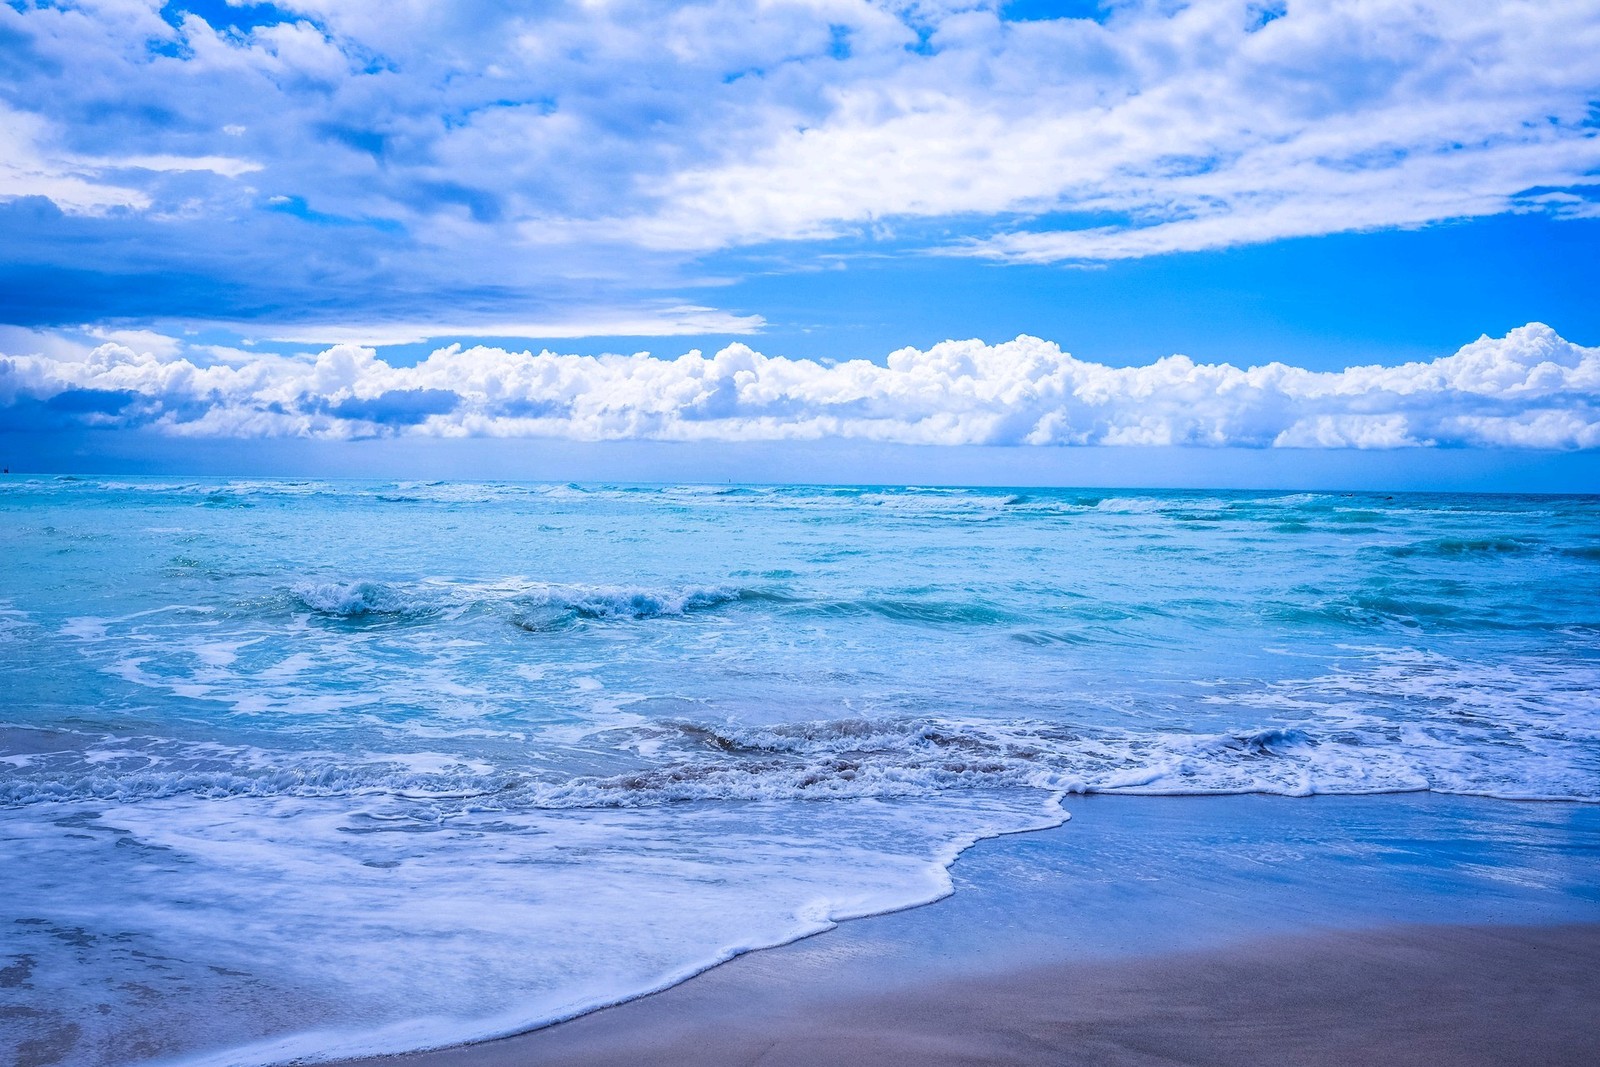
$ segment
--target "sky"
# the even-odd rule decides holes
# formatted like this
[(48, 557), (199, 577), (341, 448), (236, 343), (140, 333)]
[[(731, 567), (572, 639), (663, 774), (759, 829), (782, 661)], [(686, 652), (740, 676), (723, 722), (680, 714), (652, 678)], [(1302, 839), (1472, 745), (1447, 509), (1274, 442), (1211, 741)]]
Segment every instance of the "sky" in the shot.
[(1442, 3), (1413, 0), (741, 0), (734, 2), (323, 0), (261, 4), (223, 0), (10, 0), (0, 5), (0, 462), (17, 470), (218, 470), (750, 481), (868, 474), (904, 481), (1387, 486), (1600, 489), (1600, 0)]

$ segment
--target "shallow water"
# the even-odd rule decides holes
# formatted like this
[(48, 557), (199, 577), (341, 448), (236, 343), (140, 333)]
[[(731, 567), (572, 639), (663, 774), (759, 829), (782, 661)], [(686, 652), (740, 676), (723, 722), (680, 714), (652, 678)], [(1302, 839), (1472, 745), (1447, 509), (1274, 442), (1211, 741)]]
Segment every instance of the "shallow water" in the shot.
[(514, 1030), (655, 988), (740, 951), (946, 893), (950, 859), (978, 837), (1059, 823), (1073, 792), (1319, 794), (1434, 790), (1488, 797), (1594, 799), (1600, 795), (1600, 498), (1301, 494), (13, 479), (0, 483), (0, 535), (9, 565), (0, 596), (0, 861), (7, 873), (0, 934), (0, 1033), (44, 1062), (260, 1061), (430, 1045)]

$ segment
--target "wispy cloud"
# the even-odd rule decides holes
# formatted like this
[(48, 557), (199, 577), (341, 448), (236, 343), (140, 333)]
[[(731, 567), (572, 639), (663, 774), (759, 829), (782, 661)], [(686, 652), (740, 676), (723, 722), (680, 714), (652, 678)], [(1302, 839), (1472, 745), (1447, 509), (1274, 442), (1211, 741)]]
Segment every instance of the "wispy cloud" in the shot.
[(931, 445), (1166, 445), (1377, 449), (1438, 446), (1576, 449), (1600, 448), (1600, 350), (1568, 343), (1547, 326), (1532, 323), (1496, 340), (1486, 337), (1431, 362), (1316, 372), (1277, 363), (1247, 369), (1171, 356), (1145, 366), (1118, 368), (1076, 359), (1049, 342), (1026, 336), (1000, 345), (950, 340), (927, 350), (900, 349), (880, 363), (859, 360), (835, 364), (769, 357), (736, 343), (709, 357), (694, 351), (669, 361), (644, 354), (597, 357), (452, 345), (413, 366), (392, 366), (369, 348), (341, 345), (304, 357), (265, 356), (246, 361), (160, 336), (128, 333), (95, 347), (69, 345), (48, 334), (11, 334), (10, 344), (33, 344), (34, 353), (0, 357), (0, 427), (42, 430), (74, 426), (141, 427), (177, 436), (247, 438), (292, 436), (339, 439), (384, 435), (717, 441), (849, 439)]
[(0, 119), (0, 199), (50, 205), (7, 224), (10, 261), (129, 274), (160, 270), (244, 294), (220, 313), (269, 319), (320, 295), (373, 319), (386, 292), (434, 300), (437, 319), (461, 292), (494, 292), (489, 318), (538, 323), (575, 298), (611, 300), (686, 286), (697, 254), (772, 242), (864, 237), (920, 219), (923, 249), (1013, 263), (1110, 260), (1518, 211), (1593, 217), (1600, 156), (1600, 15), (1588, 0), (1362, 0), (1123, 2), (1105, 5), (1105, 18), (1009, 21), (1003, 3), (801, 0), (460, 5), (318, 0), (204, 8), (213, 21), (160, 0), (67, 0), (0, 6), (0, 48), (8, 73)]
[(376, 322), (368, 324), (301, 324), (281, 327), (257, 325), (251, 328), (265, 340), (301, 344), (347, 344), (381, 346), (418, 343), (448, 337), (557, 339), (562, 338), (695, 336), (712, 334), (749, 335), (760, 333), (766, 321), (760, 316), (736, 314), (705, 306), (683, 305), (660, 309), (621, 310), (605, 309), (538, 322), (514, 322), (483, 320), (470, 322), (424, 321)]
[(98, 168), (84, 166), (52, 153), (40, 143), (48, 125), (40, 116), (12, 111), (0, 103), (0, 201), (31, 197), (44, 198), (62, 213), (85, 215), (103, 214), (114, 209), (146, 209), (152, 204), (149, 196), (138, 189), (102, 180)]

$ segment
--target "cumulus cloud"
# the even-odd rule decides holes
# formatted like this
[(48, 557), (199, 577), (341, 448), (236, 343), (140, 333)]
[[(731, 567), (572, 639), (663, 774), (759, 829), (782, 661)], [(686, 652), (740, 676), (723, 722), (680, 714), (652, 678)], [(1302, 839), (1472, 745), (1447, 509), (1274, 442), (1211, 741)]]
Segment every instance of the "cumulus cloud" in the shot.
[(413, 366), (391, 366), (369, 348), (341, 345), (304, 357), (263, 356), (244, 363), (169, 339), (129, 333), (92, 348), (16, 333), (10, 342), (41, 339), (34, 353), (0, 357), (0, 428), (31, 429), (71, 426), (137, 427), (177, 436), (246, 438), (284, 436), (339, 439), (395, 435), (718, 441), (848, 439), (931, 445), (1162, 445), (1382, 449), (1430, 446), (1578, 449), (1600, 448), (1600, 350), (1568, 343), (1547, 326), (1532, 323), (1501, 338), (1485, 337), (1434, 361), (1317, 372), (1277, 363), (1243, 369), (1174, 355), (1144, 366), (1117, 368), (1076, 359), (1053, 343), (1028, 336), (994, 346), (973, 339), (898, 350), (881, 363), (860, 360), (835, 363), (767, 356), (736, 343), (708, 357), (697, 351), (669, 360), (645, 354), (592, 356), (449, 346)]

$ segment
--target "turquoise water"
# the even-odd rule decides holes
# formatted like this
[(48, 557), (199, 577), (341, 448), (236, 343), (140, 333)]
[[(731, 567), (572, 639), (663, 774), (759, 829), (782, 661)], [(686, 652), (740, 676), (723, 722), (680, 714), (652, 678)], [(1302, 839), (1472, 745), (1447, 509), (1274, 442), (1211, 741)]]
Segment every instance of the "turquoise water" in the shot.
[(405, 1049), (512, 1031), (660, 987), (739, 952), (945, 894), (954, 855), (979, 837), (1059, 824), (1077, 793), (1456, 793), (1508, 800), (1600, 798), (1600, 498), (1476, 496), (13, 479), (0, 482), (0, 531), (8, 566), (0, 597), (0, 855), (8, 888), (0, 907), (0, 1036), (37, 1050), (36, 1062), (276, 1062), (297, 1056)]

